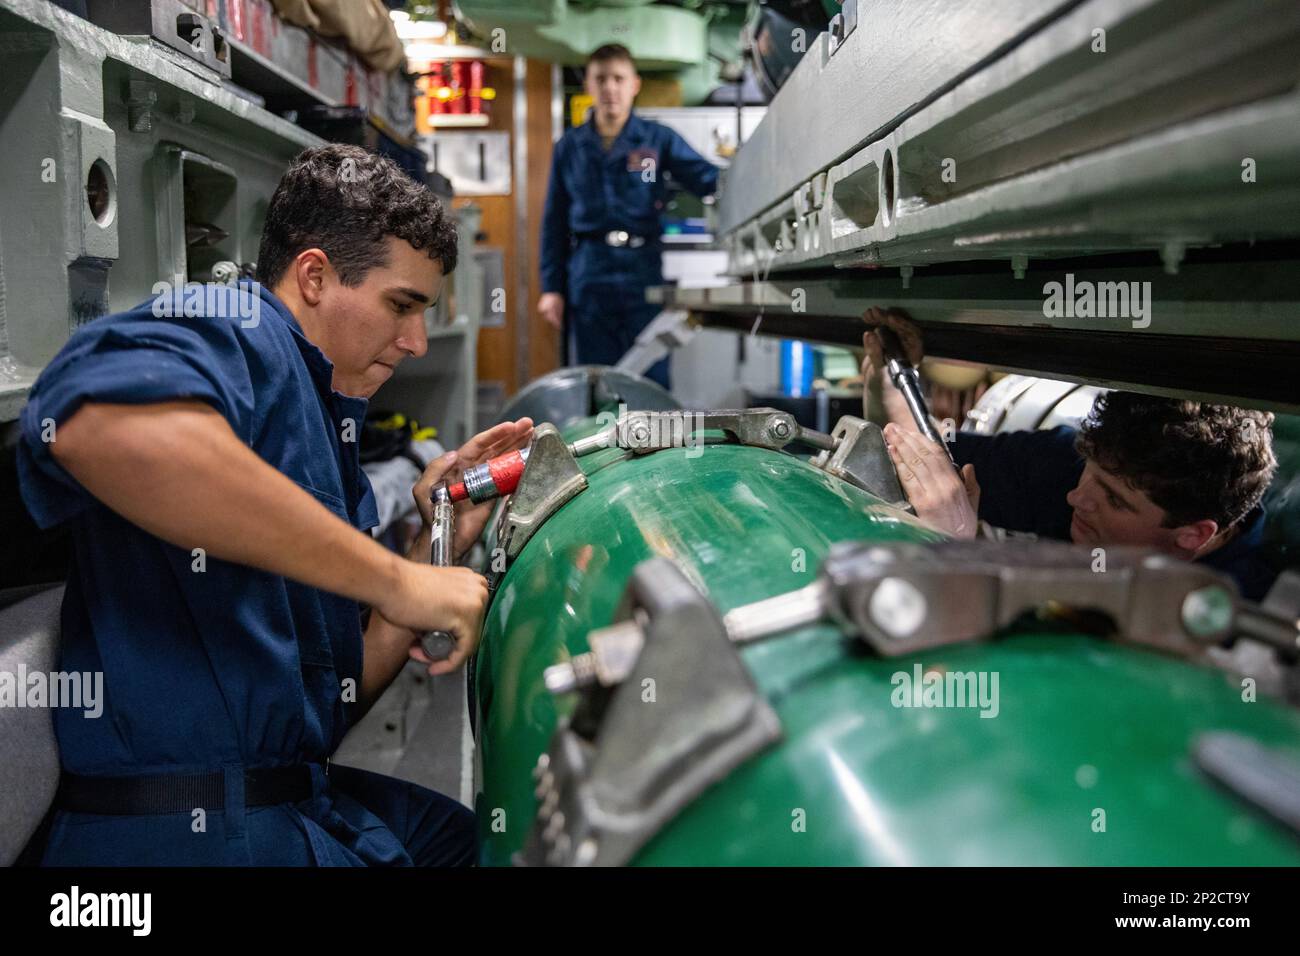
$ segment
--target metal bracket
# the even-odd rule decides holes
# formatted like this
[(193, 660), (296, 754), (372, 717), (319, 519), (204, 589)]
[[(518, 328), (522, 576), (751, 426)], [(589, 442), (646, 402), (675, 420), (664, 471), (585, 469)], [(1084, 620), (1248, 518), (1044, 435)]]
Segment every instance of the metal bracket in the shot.
[(614, 426), (614, 437), (618, 446), (640, 454), (680, 447), (688, 447), (694, 435), (709, 431), (720, 431), (739, 444), (780, 450), (797, 438), (808, 440), (820, 447), (829, 447), (830, 437), (802, 428), (790, 413), (764, 407), (764, 408), (699, 411), (637, 411), (625, 413)]
[(841, 7), (841, 11), (832, 17), (828, 29), (830, 36), (828, 54), (833, 56), (856, 28), (858, 24), (857, 0), (845, 0)]
[(546, 520), (564, 504), (587, 487), (587, 480), (570, 449), (553, 424), (545, 423), (536, 427), (529, 457), (517, 488), (510, 498), (500, 525), (497, 544), (511, 560), (518, 556), (529, 539)]
[[(722, 619), (730, 642), (741, 644), (777, 636), (830, 618), (847, 633), (860, 637), (880, 656), (897, 657), (936, 647), (989, 639), (1026, 613), (1046, 608), (1076, 628), (1098, 624), (1086, 615), (1104, 613), (1120, 641), (1222, 666), (1216, 655), (1225, 641), (1244, 636), (1270, 645), (1284, 664), (1294, 665), (1300, 645), (1294, 620), (1239, 600), (1233, 581), (1209, 568), (1144, 549), (1112, 547), (1102, 553), (1063, 542), (1011, 540), (1006, 542), (964, 541), (879, 545), (847, 542), (834, 545), (812, 585), (731, 610)], [(547, 669), (546, 686), (554, 693), (616, 685), (628, 678), (644, 629), (630, 621), (591, 631), (589, 652)]]
[(219, 25), (180, 0), (148, 0), (144, 2), (123, 2), (119, 0), (88, 0), (85, 16), (91, 23), (120, 35), (150, 37), (212, 70), (227, 80), (232, 76), (229, 46)]
[(1262, 603), (1262, 609), (1282, 620), (1296, 621), (1300, 619), (1300, 570), (1290, 569), (1281, 573), (1270, 589)]
[(622, 615), (641, 619), (645, 642), (626, 681), (610, 689), (594, 684), (584, 692), (572, 717), (557, 728), (547, 752), (540, 757), (535, 774), (540, 808), (517, 862), (527, 865), (623, 865), (700, 793), (781, 737), (780, 720), (757, 689), (714, 607), (669, 559), (657, 558), (642, 562), (634, 572), (624, 598)]
[(637, 337), (631, 348), (619, 360), (613, 368), (619, 371), (643, 376), (653, 365), (676, 349), (690, 342), (697, 332), (697, 327), (692, 320), (689, 312), (684, 310), (664, 310), (659, 313)]
[(1204, 566), (1139, 548), (1110, 547), (1101, 552), (1054, 541), (976, 541), (888, 545), (836, 544), (822, 566), (830, 615), (885, 657), (901, 656), (934, 647), (988, 638), (1025, 613), (1050, 605), (1109, 615), (1121, 640), (1196, 659), (1232, 634), (1238, 617), (1238, 596), (1232, 580)]
[(1229, 668), (1246, 676), (1256, 677), (1262, 689), (1267, 681), (1275, 685), (1274, 690), (1294, 705), (1300, 706), (1300, 645), (1300, 570), (1290, 569), (1280, 575), (1258, 607), (1244, 605), (1239, 616), (1237, 631), (1248, 640), (1239, 642), (1233, 649), (1238, 658), (1224, 662)]
[(811, 464), (864, 490), (891, 505), (909, 511), (913, 510), (902, 489), (879, 426), (853, 416), (842, 416), (830, 435), (836, 446), (832, 450), (824, 450)]
[[(528, 461), (516, 491), (510, 497), (496, 522), (496, 543), (508, 560), (513, 560), (540, 526), (565, 503), (587, 487), (587, 480), (576, 459), (604, 449), (615, 448), (637, 455), (704, 443), (703, 432), (720, 431), (739, 443), (778, 451), (797, 438), (828, 451), (836, 446), (831, 436), (800, 427), (791, 414), (769, 408), (702, 411), (626, 411), (613, 425), (567, 445), (549, 422), (536, 427)], [(500, 573), (489, 574), (490, 585), (495, 587)]]

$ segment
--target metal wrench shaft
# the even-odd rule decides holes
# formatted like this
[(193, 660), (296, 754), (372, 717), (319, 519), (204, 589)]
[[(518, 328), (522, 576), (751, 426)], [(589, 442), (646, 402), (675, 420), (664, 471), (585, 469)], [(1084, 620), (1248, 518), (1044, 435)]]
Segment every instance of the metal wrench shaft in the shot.
[(948, 446), (934, 425), (920, 385), (918, 372), (909, 360), (895, 331), (891, 327), (880, 325), (875, 330), (880, 340), (890, 379), (903, 396), (920, 432), (942, 448), (955, 471), (960, 475), (961, 471)]
[[(452, 565), (454, 530), (454, 505), (444, 486), (436, 490), (433, 503), (433, 519), (430, 563), (439, 567), (448, 567)], [(448, 632), (439, 630), (427, 633), (421, 640), (421, 646), (427, 656), (434, 661), (446, 660), (455, 648), (455, 637)]]

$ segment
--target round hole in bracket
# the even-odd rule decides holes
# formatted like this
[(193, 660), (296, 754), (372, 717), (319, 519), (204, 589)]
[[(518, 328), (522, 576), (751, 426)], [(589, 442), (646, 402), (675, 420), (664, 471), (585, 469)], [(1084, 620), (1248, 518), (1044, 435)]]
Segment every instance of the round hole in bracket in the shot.
[(891, 150), (885, 149), (881, 167), (882, 171), (881, 179), (883, 196), (882, 206), (883, 218), (886, 225), (892, 223), (895, 213), (896, 185), (896, 176), (894, 159)]
[(101, 226), (106, 227), (113, 221), (116, 206), (115, 183), (111, 169), (103, 159), (96, 159), (87, 174), (86, 193), (90, 212), (95, 221)]

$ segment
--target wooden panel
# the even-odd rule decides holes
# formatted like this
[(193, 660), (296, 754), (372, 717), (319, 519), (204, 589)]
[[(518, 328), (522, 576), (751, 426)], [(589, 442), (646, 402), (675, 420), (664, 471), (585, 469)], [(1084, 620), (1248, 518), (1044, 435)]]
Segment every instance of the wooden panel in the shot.
[(549, 182), (552, 141), (551, 97), (552, 91), (550, 63), (529, 59), (526, 79), (527, 99), (527, 222), (529, 245), (529, 300), (527, 309), (529, 336), (527, 380), (531, 380), (563, 364), (561, 335), (542, 320), (535, 307), (541, 293), (539, 266), (541, 225), (547, 187)]
[[(506, 310), (504, 327), (483, 329), (479, 332), (477, 372), (478, 380), (505, 381), (508, 393), (514, 391), (516, 374), (513, 344), (513, 330), (517, 310), (511, 277), (516, 275), (514, 233), (514, 200), (512, 195), (469, 197), (455, 199), (453, 205), (475, 204), (482, 210), (480, 230), (485, 234), (484, 243), (502, 249), (506, 292), (505, 301)], [(512, 133), (514, 96), (513, 65), (510, 59), (486, 61), (484, 83), (496, 89), (496, 98), (492, 102), (488, 129)]]
[[(502, 248), (505, 286), (505, 326), (486, 329), (480, 331), (477, 366), (480, 381), (504, 381), (508, 395), (539, 375), (560, 365), (560, 336), (540, 319), (535, 308), (540, 292), (538, 257), (541, 220), (551, 157), (551, 67), (542, 61), (529, 60), (526, 75), (526, 170), (513, 169), (511, 196), (469, 197), (453, 201), (456, 206), (473, 203), (482, 209), (481, 228), (485, 244)], [(512, 60), (487, 61), (485, 83), (497, 89), (488, 128), (510, 132), (512, 164), (514, 159), (514, 85)], [(523, 183), (526, 189), (526, 242), (520, 242), (514, 192)], [(520, 301), (519, 258), (521, 245), (527, 258), (528, 279), (526, 301)], [(522, 357), (517, 347), (520, 329), (526, 330), (528, 348)]]

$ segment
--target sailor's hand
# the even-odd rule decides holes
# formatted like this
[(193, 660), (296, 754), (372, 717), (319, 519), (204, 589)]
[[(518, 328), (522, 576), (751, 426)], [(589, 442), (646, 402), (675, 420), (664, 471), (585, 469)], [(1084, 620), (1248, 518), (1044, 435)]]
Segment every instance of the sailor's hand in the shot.
[(453, 481), (458, 479), (463, 470), (459, 467), (459, 455), (457, 451), (449, 451), (431, 461), (425, 468), (421, 476), (413, 487), (412, 493), (420, 515), (426, 537), (432, 526), (433, 514), (432, 489), (443, 480)]
[[(473, 437), (458, 450), (446, 454), (430, 463), (412, 490), (424, 524), (424, 539), (432, 524), (432, 489), (441, 481), (458, 481), (466, 470), (510, 451), (527, 447), (533, 436), (533, 421), (527, 417), (513, 422), (504, 422)], [(464, 501), (456, 503), (456, 523), (452, 553), (458, 558), (469, 549), (481, 534), (495, 504), (491, 501), (477, 505)]]
[(549, 292), (542, 295), (539, 299), (537, 309), (543, 320), (557, 330), (562, 330), (565, 303), (563, 297), (559, 293)]
[(972, 464), (964, 465), (960, 479), (953, 469), (943, 448), (923, 435), (891, 423), (883, 428), (888, 449), (904, 492), (919, 518), (932, 527), (956, 538), (973, 539), (979, 530), (977, 516), (980, 491)]
[(890, 327), (896, 332), (908, 359), (913, 366), (919, 366), (924, 355), (922, 337), (919, 329), (898, 310), (888, 311), (873, 307), (862, 316), (863, 320), (869, 327), (863, 334), (863, 345), (865, 353), (862, 365), (863, 385), (869, 385), (873, 378), (877, 377), (886, 366), (880, 339), (874, 328), (881, 325)]
[(481, 575), (467, 568), (457, 567), (442, 568), (407, 560), (399, 559), (396, 585), (382, 605), (376, 608), (387, 621), (421, 634), (439, 630), (450, 633), (455, 641), (454, 650), (446, 660), (435, 663), (429, 660), (416, 640), (408, 653), (410, 657), (430, 666), (429, 673), (434, 676), (454, 671), (475, 651), (479, 642), (488, 596), (487, 582)]

